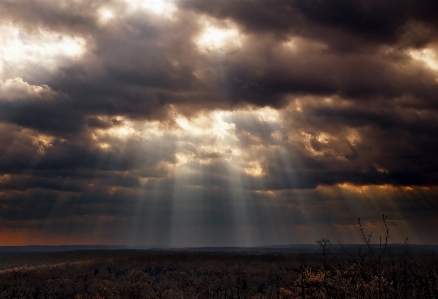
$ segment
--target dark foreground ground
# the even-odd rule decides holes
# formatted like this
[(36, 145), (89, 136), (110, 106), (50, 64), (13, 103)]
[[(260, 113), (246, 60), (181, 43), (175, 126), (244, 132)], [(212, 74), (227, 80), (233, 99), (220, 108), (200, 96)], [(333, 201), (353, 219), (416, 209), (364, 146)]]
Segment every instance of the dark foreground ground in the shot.
[(364, 246), (328, 247), (325, 255), (321, 247), (315, 246), (264, 248), (215, 248), (173, 250), (95, 249), (82, 248), (71, 251), (67, 248), (0, 248), (0, 298), (213, 298), (380, 298), (438, 298), (438, 259), (436, 247), (406, 246), (393, 246), (379, 252), (379, 246), (371, 248)]

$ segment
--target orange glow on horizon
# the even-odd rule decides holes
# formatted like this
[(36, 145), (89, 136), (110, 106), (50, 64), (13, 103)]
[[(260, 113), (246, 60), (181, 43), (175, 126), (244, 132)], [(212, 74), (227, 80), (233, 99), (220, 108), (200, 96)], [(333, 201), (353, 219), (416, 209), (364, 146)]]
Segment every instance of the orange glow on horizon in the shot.
[(102, 239), (100, 236), (98, 240), (91, 236), (80, 235), (76, 234), (72, 235), (60, 234), (50, 234), (39, 231), (28, 229), (18, 229), (14, 230), (10, 229), (11, 230), (4, 230), (0, 231), (0, 246), (26, 246), (41, 245), (48, 246), (71, 245), (113, 245), (115, 240), (107, 239)]

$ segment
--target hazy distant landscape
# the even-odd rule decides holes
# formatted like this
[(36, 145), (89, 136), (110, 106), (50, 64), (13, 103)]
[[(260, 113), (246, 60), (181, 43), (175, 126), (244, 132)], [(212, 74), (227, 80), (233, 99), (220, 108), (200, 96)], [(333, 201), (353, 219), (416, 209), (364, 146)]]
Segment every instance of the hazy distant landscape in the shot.
[(0, 298), (90, 298), (94, 299), (109, 298), (317, 298), (436, 298), (438, 294), (438, 279), (436, 271), (438, 265), (437, 246), (402, 245), (389, 245), (383, 254), (377, 250), (381, 247), (372, 245), (373, 255), (366, 246), (354, 245), (330, 246), (324, 255), (320, 245), (302, 245), (249, 248), (204, 248), (153, 250), (90, 246), (0, 248)]

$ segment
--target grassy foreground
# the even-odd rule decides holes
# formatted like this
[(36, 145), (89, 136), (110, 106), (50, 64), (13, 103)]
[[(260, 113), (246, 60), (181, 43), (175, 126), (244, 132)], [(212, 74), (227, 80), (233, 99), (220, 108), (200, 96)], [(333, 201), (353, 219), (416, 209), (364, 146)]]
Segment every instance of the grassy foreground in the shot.
[(438, 258), (432, 253), (415, 257), (406, 252), (393, 256), (390, 252), (378, 259), (363, 250), (352, 254), (335, 255), (330, 253), (329, 248), (324, 252), (308, 254), (266, 253), (252, 253), (160, 252), (129, 250), (59, 252), (52, 253), (12, 253), (0, 255), (0, 298), (160, 298), (340, 298), (438, 298)]

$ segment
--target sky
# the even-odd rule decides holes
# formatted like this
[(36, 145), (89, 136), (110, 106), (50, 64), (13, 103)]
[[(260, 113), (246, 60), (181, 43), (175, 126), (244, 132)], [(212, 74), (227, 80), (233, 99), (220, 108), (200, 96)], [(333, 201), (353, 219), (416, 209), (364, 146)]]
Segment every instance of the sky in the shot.
[(0, 0), (0, 245), (57, 245), (90, 244), (176, 247), (211, 246), (249, 246), (310, 243), (322, 238), (346, 244), (363, 242), (357, 218), (375, 243), (385, 234), (381, 215), (386, 214), (390, 243), (438, 244), (438, 134), (438, 2), (432, 0), (39, 0)]

